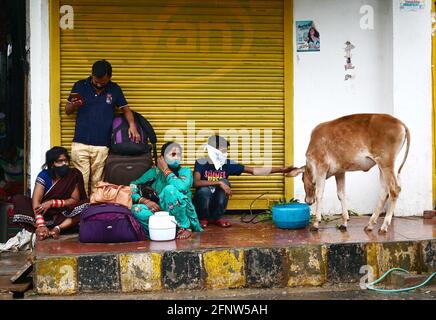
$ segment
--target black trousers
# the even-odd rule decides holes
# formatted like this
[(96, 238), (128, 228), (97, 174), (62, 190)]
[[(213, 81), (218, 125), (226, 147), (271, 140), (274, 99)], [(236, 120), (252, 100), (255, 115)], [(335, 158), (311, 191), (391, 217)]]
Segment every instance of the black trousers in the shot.
[[(228, 202), (228, 199), (223, 189), (216, 185), (214, 193), (212, 193), (211, 187), (201, 187), (197, 189), (195, 195), (194, 202), (199, 219), (203, 219), (214, 220), (220, 219), (224, 214), (226, 210)], [(223, 180), (226, 184), (230, 185), (227, 180)]]

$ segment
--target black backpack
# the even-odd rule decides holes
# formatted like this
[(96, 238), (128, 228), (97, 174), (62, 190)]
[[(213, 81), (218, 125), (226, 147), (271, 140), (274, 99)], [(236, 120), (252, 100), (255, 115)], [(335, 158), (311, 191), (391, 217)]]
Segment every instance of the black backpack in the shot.
[(140, 143), (136, 143), (130, 139), (128, 131), (129, 127), (128, 122), (124, 115), (121, 115), (114, 118), (112, 128), (111, 145), (110, 149), (111, 153), (121, 155), (138, 155), (150, 152), (152, 148), (153, 150), (155, 162), (157, 162), (157, 157), (156, 148), (157, 138), (154, 130), (150, 123), (141, 115), (139, 113), (132, 111), (135, 121), (137, 129), (141, 137)]

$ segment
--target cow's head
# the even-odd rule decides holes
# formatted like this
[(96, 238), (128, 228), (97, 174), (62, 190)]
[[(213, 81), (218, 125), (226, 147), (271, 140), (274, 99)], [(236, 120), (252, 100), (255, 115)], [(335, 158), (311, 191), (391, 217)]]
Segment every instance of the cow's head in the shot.
[(290, 171), (287, 175), (293, 177), (295, 177), (302, 173), (303, 174), (302, 178), (306, 195), (305, 198), (305, 202), (310, 205), (311, 205), (315, 202), (315, 198), (316, 186), (314, 176), (310, 167), (306, 165), (300, 168), (296, 168)]

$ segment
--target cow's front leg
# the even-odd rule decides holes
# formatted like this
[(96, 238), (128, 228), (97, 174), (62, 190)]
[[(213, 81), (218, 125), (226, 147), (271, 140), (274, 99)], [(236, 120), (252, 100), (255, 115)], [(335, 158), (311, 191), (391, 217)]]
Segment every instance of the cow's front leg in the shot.
[(315, 203), (313, 207), (314, 214), (316, 218), (316, 219), (311, 228), (311, 231), (318, 231), (319, 229), (319, 223), (320, 225), (322, 219), (321, 212), (321, 203), (323, 195), (325, 183), (325, 177), (321, 178), (316, 180), (316, 196)]
[(346, 198), (345, 193), (345, 173), (340, 173), (335, 176), (337, 188), (337, 195), (340, 202), (341, 202), (342, 212), (343, 224), (338, 228), (342, 231), (346, 231), (349, 218), (349, 217)]

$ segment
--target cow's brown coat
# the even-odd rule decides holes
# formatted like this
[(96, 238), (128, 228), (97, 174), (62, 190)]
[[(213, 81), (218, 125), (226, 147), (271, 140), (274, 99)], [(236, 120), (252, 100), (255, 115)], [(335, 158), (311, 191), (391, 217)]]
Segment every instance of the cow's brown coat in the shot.
[[(289, 174), (295, 177), (302, 172), (306, 197), (305, 201), (309, 204), (314, 204), (313, 208), (316, 218), (313, 229), (317, 230), (321, 221), (320, 206), (324, 190), (325, 180), (332, 176), (336, 178), (338, 198), (341, 202), (343, 219), (342, 229), (347, 228), (348, 212), (345, 196), (345, 171), (367, 171), (377, 164), (380, 171), (381, 192), (379, 202), (365, 230), (372, 230), (381, 211), (388, 199), (388, 210), (383, 224), (380, 230), (386, 232), (391, 221), (397, 199), (401, 190), (398, 180), (398, 177), (407, 158), (410, 146), (410, 133), (406, 125), (398, 119), (386, 114), (354, 114), (318, 125), (312, 132), (311, 139), (306, 154), (306, 166), (292, 170)], [(406, 140), (407, 146), (404, 159), (398, 171), (398, 175), (394, 173), (395, 160)]]

